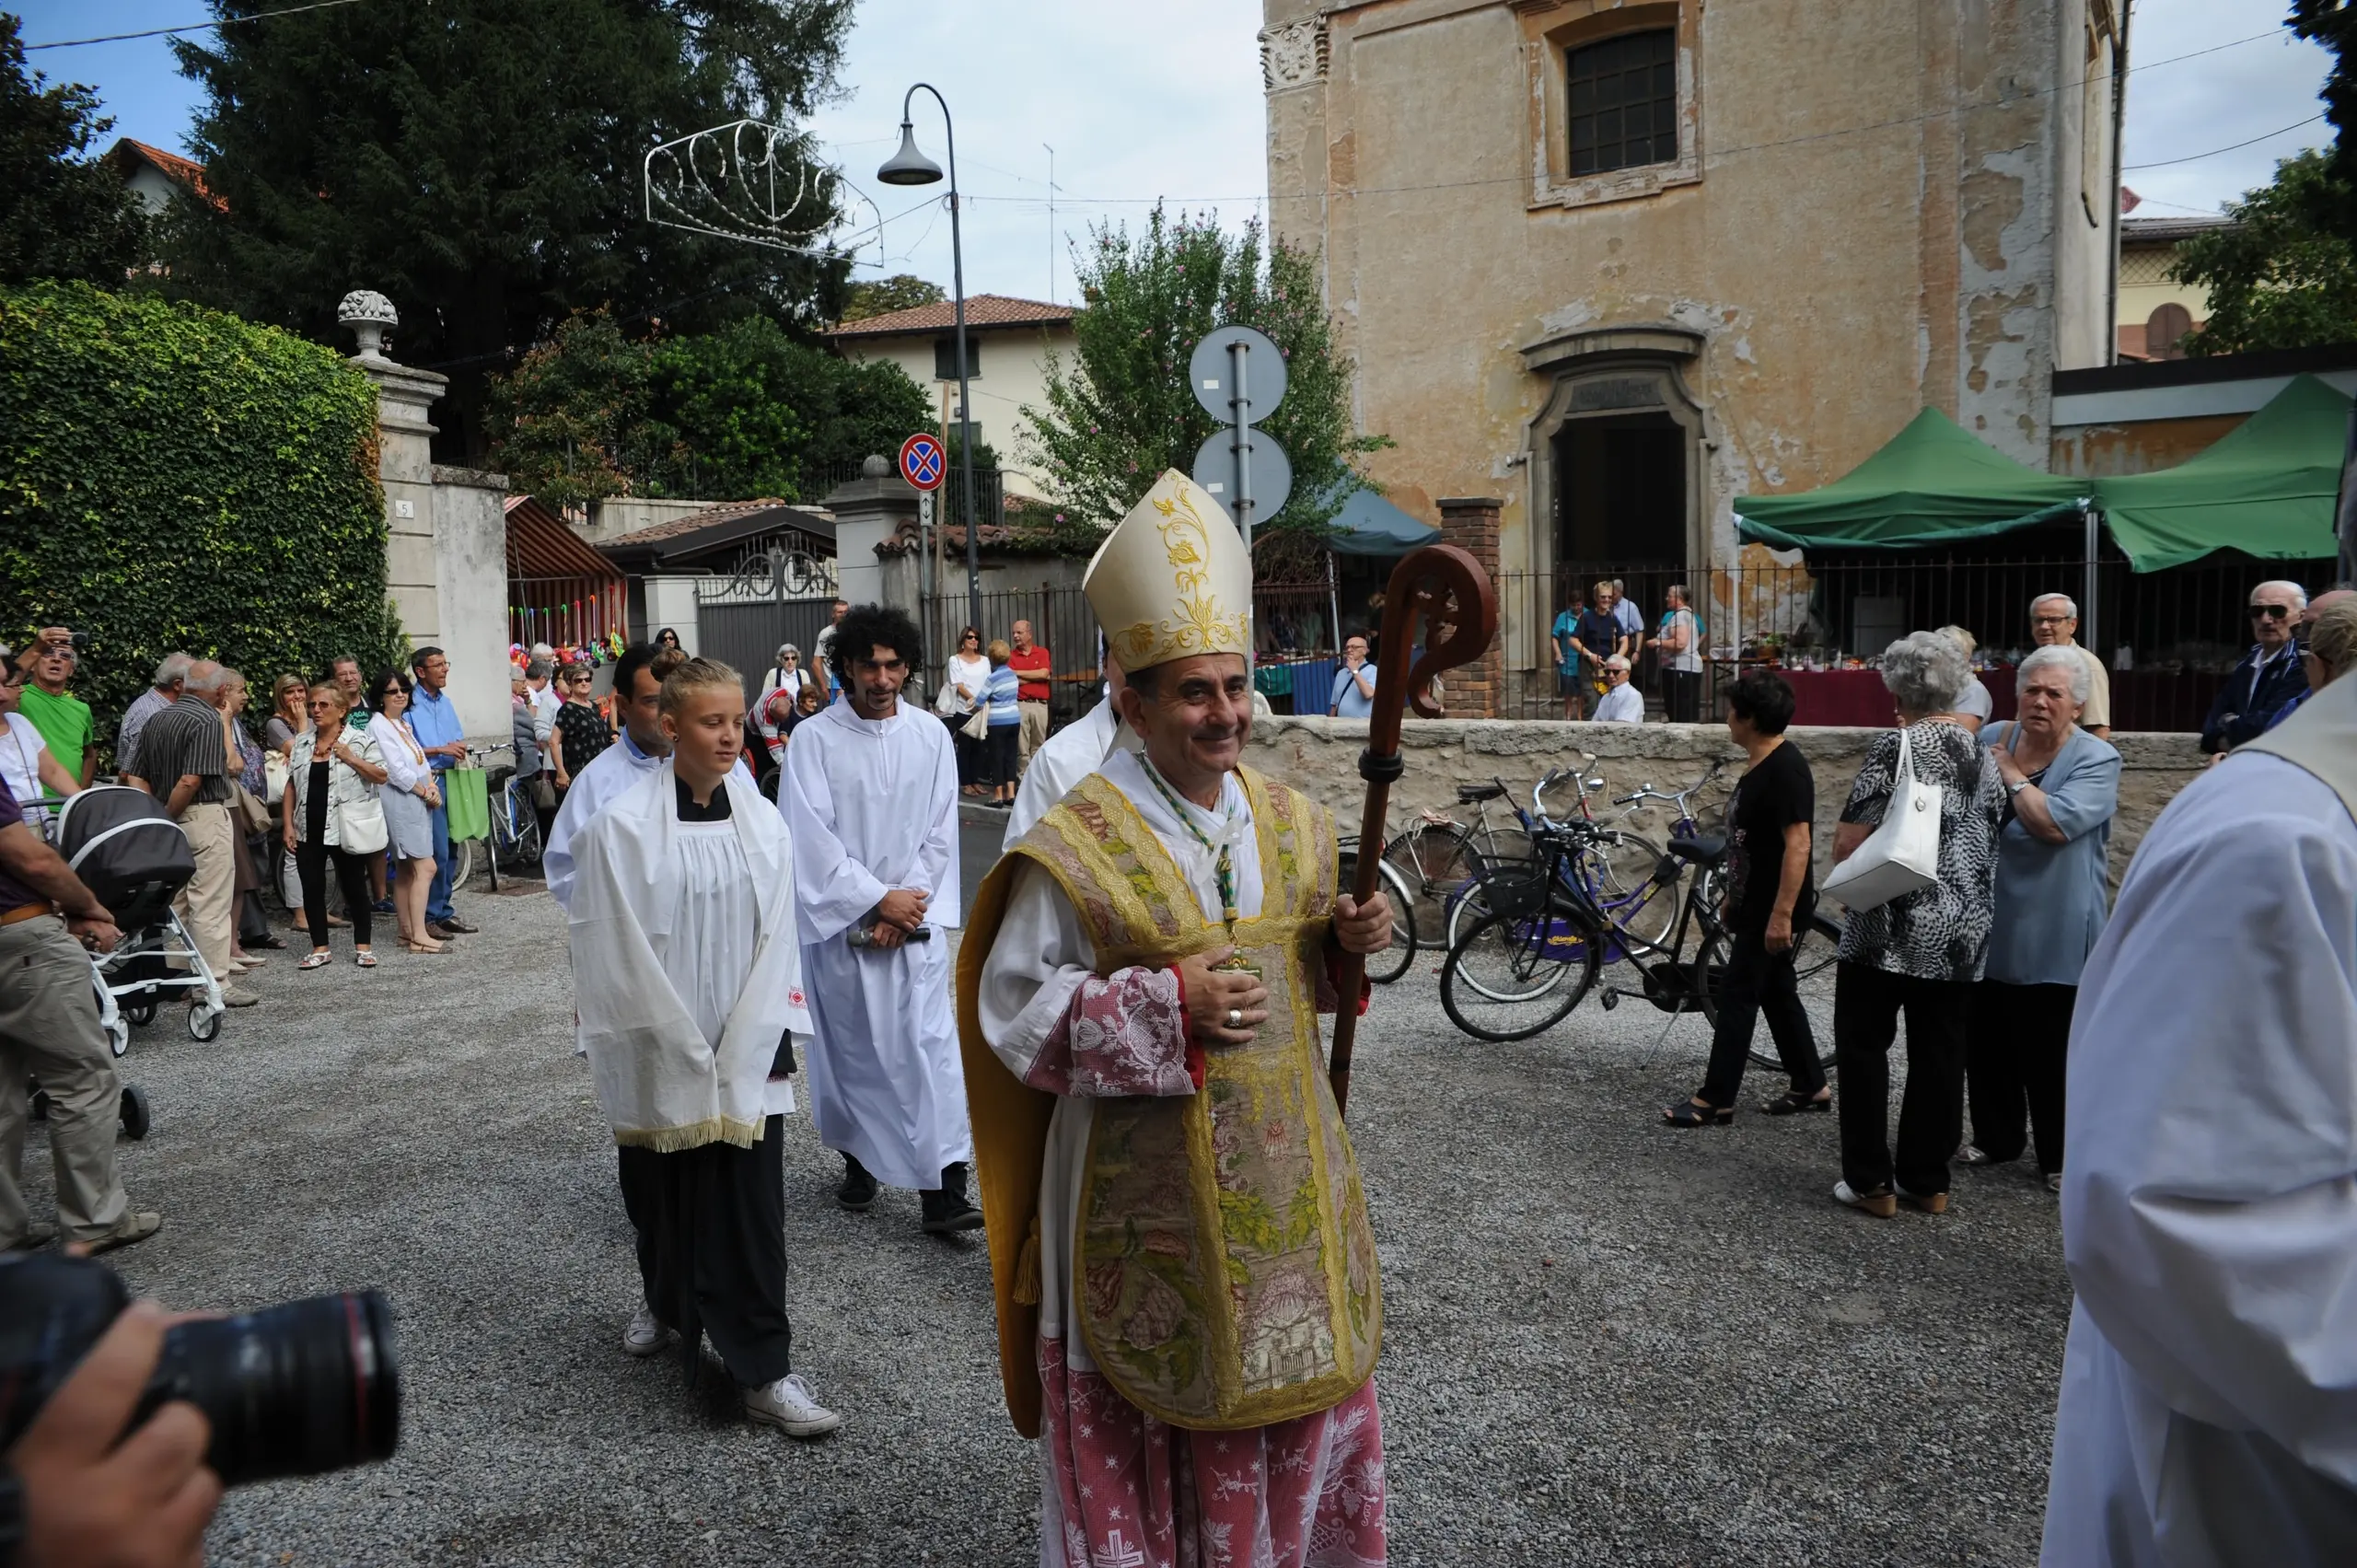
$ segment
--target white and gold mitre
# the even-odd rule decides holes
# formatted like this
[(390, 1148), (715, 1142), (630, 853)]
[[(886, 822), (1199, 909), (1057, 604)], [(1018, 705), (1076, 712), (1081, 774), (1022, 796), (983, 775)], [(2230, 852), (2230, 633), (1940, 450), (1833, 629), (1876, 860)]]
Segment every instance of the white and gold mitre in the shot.
[(1252, 575), (1249, 555), (1233, 522), (1217, 500), (1176, 470), (1168, 470), (1107, 538), (1086, 570), (1083, 587), (1114, 657), (1124, 670), (1144, 669), (1175, 658), (1221, 652), (1249, 656)]

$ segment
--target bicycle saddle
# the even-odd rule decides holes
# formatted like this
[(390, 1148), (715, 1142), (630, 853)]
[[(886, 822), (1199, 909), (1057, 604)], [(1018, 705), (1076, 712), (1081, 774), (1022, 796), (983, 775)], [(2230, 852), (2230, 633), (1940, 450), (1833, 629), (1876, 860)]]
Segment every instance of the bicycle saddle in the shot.
[(1725, 835), (1711, 835), (1701, 837), (1671, 839), (1666, 847), (1671, 856), (1698, 865), (1708, 865), (1719, 864), (1725, 856), (1728, 845)]
[(1473, 804), (1503, 797), (1506, 792), (1504, 786), (1493, 783), (1486, 784), (1458, 785), (1457, 797), (1460, 804)]

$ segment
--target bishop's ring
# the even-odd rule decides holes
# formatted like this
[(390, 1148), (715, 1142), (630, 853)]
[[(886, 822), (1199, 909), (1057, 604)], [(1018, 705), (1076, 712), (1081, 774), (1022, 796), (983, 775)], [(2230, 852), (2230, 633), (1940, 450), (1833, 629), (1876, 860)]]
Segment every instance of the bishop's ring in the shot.
[(1244, 1020), (1241, 1009), (1230, 1008), (1226, 1016), (1226, 1027), (1232, 1030), (1239, 1030), (1243, 1028)]

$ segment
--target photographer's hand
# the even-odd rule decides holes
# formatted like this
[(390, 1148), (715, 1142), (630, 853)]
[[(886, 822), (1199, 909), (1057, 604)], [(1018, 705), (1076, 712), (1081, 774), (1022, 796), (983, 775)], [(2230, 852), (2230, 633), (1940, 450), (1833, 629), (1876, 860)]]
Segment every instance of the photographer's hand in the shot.
[(17, 1561), (26, 1568), (202, 1568), (204, 1531), (222, 1495), (219, 1480), (203, 1463), (210, 1431), (203, 1414), (185, 1401), (168, 1404), (117, 1446), (156, 1365), (169, 1319), (157, 1306), (139, 1301), (123, 1312), (37, 1416), (6, 1458), (22, 1488), (24, 1534)]

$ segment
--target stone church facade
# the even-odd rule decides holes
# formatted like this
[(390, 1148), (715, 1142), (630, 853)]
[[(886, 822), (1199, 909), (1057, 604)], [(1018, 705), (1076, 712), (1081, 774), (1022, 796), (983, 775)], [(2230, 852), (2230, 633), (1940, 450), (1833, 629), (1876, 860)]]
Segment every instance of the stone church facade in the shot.
[(2117, 234), (2117, 141), (2125, 9), (2112, 0), (1264, 0), (1271, 226), (1318, 256), (1341, 347), (1356, 360), (1356, 419), (1399, 443), (1372, 462), (1399, 505), (1461, 533), (1443, 499), (1493, 500), (1495, 560), (1504, 572), (1547, 574), (1589, 562), (1648, 562), (1697, 573), (1737, 560), (1732, 502), (1742, 494), (1809, 488), (1840, 476), (1930, 404), (2021, 461), (2047, 465), (2054, 370), (2108, 363)]

